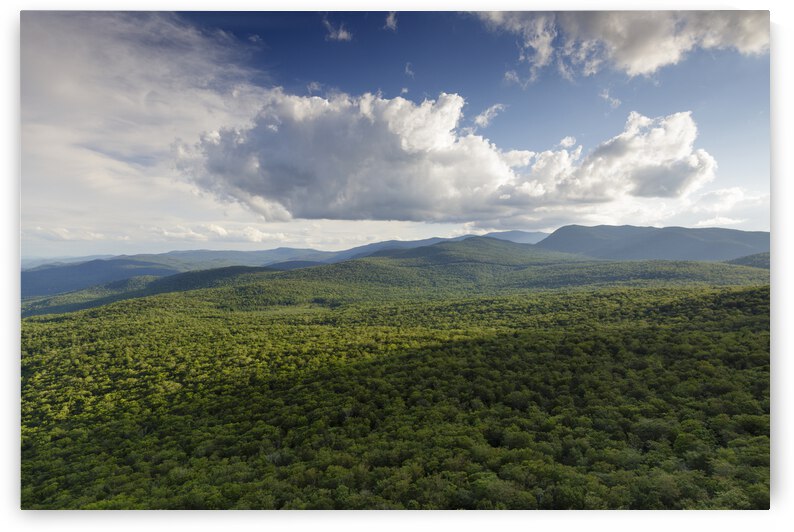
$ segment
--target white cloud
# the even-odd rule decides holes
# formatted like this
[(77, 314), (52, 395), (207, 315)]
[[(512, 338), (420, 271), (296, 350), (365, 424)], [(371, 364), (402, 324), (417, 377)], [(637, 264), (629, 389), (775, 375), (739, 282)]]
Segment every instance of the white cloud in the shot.
[[(631, 198), (679, 198), (690, 193), (715, 177), (716, 163), (708, 153), (694, 147), (698, 129), (688, 111), (654, 119), (631, 112), (623, 132), (604, 142), (584, 157), (572, 136), (562, 140), (557, 151), (502, 150), (486, 138), (457, 128), (462, 118), (463, 98), (455, 94), (441, 94), (437, 100), (417, 104), (399, 97), (389, 99), (370, 94), (355, 97), (340, 93), (328, 98), (294, 96), (277, 89), (267, 95), (250, 128), (224, 128), (205, 134), (197, 144), (179, 146), (180, 168), (201, 187), (228, 201), (240, 202), (271, 221), (300, 218), (405, 220), (439, 222), (489, 221), (527, 215), (558, 204), (596, 205)], [(280, 124), (277, 133), (266, 126), (275, 120)]]
[(515, 70), (509, 70), (511, 71), (506, 71), (503, 78), (506, 84), (511, 84), (524, 85), (520, 78), (518, 74)]
[(326, 18), (323, 18), (322, 22), (327, 31), (326, 40), (339, 41), (351, 41), (353, 36), (344, 26), (342, 22), (338, 27), (334, 27), (330, 21)]
[(56, 240), (35, 244), (46, 235), (32, 228), (40, 227), (61, 242), (58, 253), (69, 254), (71, 247), (88, 240), (114, 242), (145, 237), (137, 228), (141, 220), (155, 221), (171, 215), (192, 219), (218, 215), (224, 210), (238, 217), (256, 219), (246, 210), (223, 205), (183, 180), (174, 167), (171, 146), (176, 138), (193, 139), (201, 132), (231, 125), (245, 125), (255, 113), (265, 92), (248, 81), (252, 74), (238, 65), (253, 43), (235, 41), (226, 34), (206, 33), (184, 23), (178, 16), (158, 13), (44, 12), (25, 11), (21, 18), (22, 220), (24, 253), (36, 246), (55, 249)]
[(405, 65), (404, 70), (405, 75), (410, 76), (408, 77), (414, 78), (415, 74), (412, 68), (412, 64), (408, 61)]
[(536, 155), (534, 152), (526, 150), (513, 150), (501, 153), (502, 160), (511, 168), (520, 168), (528, 166), (532, 159)]
[(604, 89), (599, 93), (599, 97), (609, 103), (610, 107), (614, 109), (618, 108), (622, 103), (620, 99), (610, 96), (609, 89)]
[(404, 95), (408, 93), (409, 91), (409, 89), (405, 87), (403, 87), (400, 92), (401, 95)]
[(721, 227), (729, 225), (734, 225), (739, 224), (745, 221), (741, 219), (735, 219), (721, 216), (717, 216), (709, 219), (699, 221), (694, 225), (697, 227)]
[(770, 195), (761, 193), (753, 192), (741, 187), (730, 187), (708, 191), (698, 196), (696, 203), (692, 205), (692, 211), (696, 213), (709, 213), (724, 214), (732, 212), (736, 210), (759, 205), (768, 204)]
[(323, 88), (323, 84), (320, 83), (316, 81), (311, 81), (311, 82), (307, 84), (307, 90), (309, 94), (315, 93), (317, 92), (321, 92)]
[(104, 240), (108, 238), (106, 235), (88, 229), (82, 228), (75, 229), (75, 228), (56, 227), (50, 228), (35, 227), (33, 232), (39, 236), (48, 240), (63, 241), (87, 241)]
[(203, 242), (209, 240), (208, 234), (198, 232), (189, 227), (186, 227), (182, 225), (178, 225), (173, 228), (163, 228), (159, 227), (153, 228), (153, 231), (159, 233), (163, 238), (167, 240)]
[(392, 31), (397, 31), (397, 16), (396, 12), (389, 12), (386, 18), (384, 29), (388, 29)]
[(534, 81), (540, 70), (551, 63), (554, 53), (553, 41), (557, 35), (554, 14), (537, 12), (523, 12), (519, 13), (503, 12), (487, 12), (478, 14), (490, 27), (496, 30), (504, 30), (519, 35), (522, 39), (522, 45), (519, 59), (530, 64), (530, 74), (529, 81)]
[(473, 119), (474, 123), (479, 127), (484, 128), (488, 127), (493, 119), (500, 113), (506, 109), (506, 105), (497, 103), (486, 109), (478, 115)]
[(148, 237), (165, 241), (174, 241), (230, 243), (265, 243), (276, 244), (288, 239), (283, 231), (266, 231), (251, 225), (236, 223), (228, 223), (224, 226), (217, 223), (204, 224), (176, 224), (164, 226), (146, 226), (142, 228)]
[(560, 140), (559, 145), (560, 146), (564, 148), (569, 148), (575, 145), (576, 143), (576, 138), (571, 136), (567, 136)]
[(569, 78), (576, 74), (589, 76), (607, 67), (623, 72), (630, 76), (649, 75), (666, 66), (676, 64), (694, 49), (733, 49), (746, 55), (767, 53), (769, 45), (769, 13), (765, 11), (593, 11), (546, 13), (528, 12), (490, 12), (478, 14), (488, 27), (496, 31), (504, 31), (517, 35), (521, 39), (519, 60), (529, 65), (529, 82), (534, 81), (541, 70), (556, 61), (560, 74)]
[[(196, 147), (180, 147), (182, 168), (201, 186), (223, 198), (242, 202), (268, 219), (309, 218), (422, 220), (440, 221), (476, 215), (478, 194), (486, 187), (511, 179), (512, 170), (500, 151), (484, 138), (471, 135), (462, 138), (455, 133), (462, 116), (463, 98), (457, 95), (441, 94), (437, 100), (416, 104), (400, 97), (388, 99), (369, 94), (355, 98), (341, 93), (329, 99), (298, 97), (276, 89), (268, 97), (250, 129), (225, 129), (205, 135)], [(277, 134), (264, 126), (275, 119), (281, 123)]]
[(265, 232), (253, 227), (247, 226), (242, 231), (242, 236), (246, 241), (259, 243), (263, 242), (284, 241), (286, 236), (282, 233), (273, 233)]
[(629, 116), (623, 133), (598, 146), (587, 158), (571, 182), (576, 195), (588, 190), (590, 194), (605, 194), (610, 195), (620, 192), (625, 192), (635, 196), (652, 197), (678, 197), (698, 188), (714, 178), (717, 165), (713, 157), (701, 149), (694, 149), (694, 142), (697, 136), (697, 126), (688, 111), (653, 119), (632, 112)]
[(207, 224), (206, 229), (211, 233), (218, 236), (223, 237), (228, 236), (229, 232), (223, 227), (219, 225), (215, 224)]
[(755, 228), (769, 226), (769, 215), (768, 210), (770, 198), (768, 193), (749, 189), (742, 187), (734, 187), (705, 190), (690, 195), (679, 202), (679, 208), (681, 212), (678, 218), (679, 225), (714, 226), (739, 225), (748, 225)]

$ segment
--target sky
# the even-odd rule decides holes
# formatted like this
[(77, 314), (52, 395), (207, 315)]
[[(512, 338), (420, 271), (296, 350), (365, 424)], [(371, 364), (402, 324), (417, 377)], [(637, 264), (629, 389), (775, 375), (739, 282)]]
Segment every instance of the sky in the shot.
[(150, 13), (26, 11), (21, 15), (21, 225), (23, 258), (169, 251), (176, 249), (265, 249), (283, 246), (342, 249), (380, 240), (453, 236), (511, 229), (551, 231), (566, 224), (621, 224), (770, 230), (769, 16), (767, 12), (575, 12), (553, 13), (360, 12)]

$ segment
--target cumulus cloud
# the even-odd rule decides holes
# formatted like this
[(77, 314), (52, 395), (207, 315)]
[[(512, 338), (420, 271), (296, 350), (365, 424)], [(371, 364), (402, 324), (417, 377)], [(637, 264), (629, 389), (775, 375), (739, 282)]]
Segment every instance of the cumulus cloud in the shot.
[[(416, 104), (400, 97), (386, 99), (370, 94), (355, 98), (341, 93), (327, 99), (318, 97), (304, 98), (275, 90), (269, 96), (251, 129), (226, 129), (207, 133), (195, 147), (181, 146), (179, 155), (183, 169), (203, 187), (224, 198), (238, 200), (269, 219), (308, 218), (424, 220), (443, 220), (471, 216), (480, 208), (475, 199), (482, 187), (510, 179), (511, 171), (508, 159), (486, 139), (476, 136), (459, 137), (455, 130), (462, 117), (463, 98), (454, 94), (441, 94), (437, 100)], [(277, 132), (267, 127), (274, 122), (280, 124)]]
[(585, 156), (573, 137), (564, 138), (556, 151), (502, 150), (487, 138), (459, 128), (465, 99), (456, 94), (442, 94), (436, 99), (415, 103), (399, 97), (391, 99), (369, 93), (356, 97), (340, 93), (328, 98), (295, 96), (278, 89), (270, 91), (250, 128), (224, 128), (206, 133), (197, 144), (178, 146), (179, 165), (183, 172), (201, 187), (226, 200), (239, 202), (270, 220), (301, 218), (402, 220), (440, 222), (463, 222), (527, 216), (551, 205), (572, 203), (596, 205), (623, 197), (675, 198), (687, 195), (713, 178), (717, 163), (706, 151), (694, 147), (698, 128), (688, 111), (654, 119), (631, 112), (621, 133), (605, 141)]
[(697, 126), (688, 111), (654, 119), (632, 112), (629, 116), (623, 133), (599, 145), (587, 158), (575, 177), (570, 182), (576, 195), (586, 191), (596, 194), (610, 195), (621, 192), (627, 192), (634, 196), (651, 197), (677, 197), (698, 188), (714, 178), (717, 164), (713, 157), (702, 149), (694, 149), (694, 142), (697, 136)]
[(404, 70), (405, 75), (410, 76), (408, 77), (414, 78), (415, 74), (412, 68), (412, 64), (408, 61), (405, 65)]
[(339, 41), (351, 41), (353, 36), (344, 26), (342, 22), (338, 27), (334, 27), (332, 23), (326, 18), (322, 19), (323, 24), (327, 31), (326, 40)]
[(389, 12), (386, 18), (384, 29), (388, 29), (392, 31), (397, 31), (397, 16), (396, 12)]
[(497, 103), (486, 109), (478, 115), (473, 119), (474, 123), (479, 127), (484, 128), (489, 126), (491, 122), (497, 115), (505, 110), (506, 106), (502, 104)]
[(769, 14), (765, 11), (665, 11), (661, 12), (645, 11), (599, 11), (577, 12), (489, 12), (477, 14), (489, 28), (514, 34), (520, 38), (519, 60), (529, 65), (528, 82), (534, 81), (541, 70), (554, 63), (564, 77), (571, 78), (576, 74), (586, 76), (592, 75), (605, 68), (621, 71), (630, 76), (651, 75), (660, 68), (678, 63), (693, 49), (733, 49), (746, 55), (767, 53), (769, 45)]

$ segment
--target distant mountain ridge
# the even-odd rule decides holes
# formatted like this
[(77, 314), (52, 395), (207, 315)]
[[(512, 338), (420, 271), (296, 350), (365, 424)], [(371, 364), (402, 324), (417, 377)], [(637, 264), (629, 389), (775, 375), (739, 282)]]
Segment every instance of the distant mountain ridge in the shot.
[(118, 258), (110, 260), (97, 259), (82, 263), (48, 267), (40, 266), (34, 269), (22, 272), (22, 297), (41, 295), (51, 295), (83, 289), (91, 286), (143, 276), (156, 276), (161, 277), (179, 273), (179, 270), (163, 264)]
[[(22, 259), (23, 272), (35, 269), (47, 269), (83, 263), (95, 260), (124, 260), (143, 261), (160, 264), (166, 267), (182, 271), (230, 266), (260, 266), (292, 261), (307, 261), (321, 263), (327, 263), (363, 257), (384, 249), (406, 249), (431, 245), (445, 241), (456, 241), (478, 235), (469, 234), (456, 237), (434, 237), (417, 240), (388, 240), (363, 245), (340, 251), (327, 251), (310, 248), (300, 248), (282, 247), (266, 250), (247, 251), (225, 250), (178, 250), (155, 254), (111, 255), (95, 255), (80, 257), (60, 257), (49, 259), (40, 258)], [(549, 235), (549, 233), (514, 230), (488, 233), (483, 236), (520, 243), (536, 243)]]
[(427, 246), (405, 249), (384, 249), (366, 257), (333, 263), (310, 263), (305, 266), (285, 263), (285, 268), (237, 266), (186, 272), (164, 277), (143, 276), (63, 294), (25, 299), (22, 305), (22, 316), (67, 312), (101, 306), (127, 299), (179, 293), (188, 294), (218, 308), (254, 310), (287, 304), (317, 304), (331, 306), (354, 301), (411, 298), (430, 299), (451, 296), (513, 293), (520, 290), (615, 286), (634, 287), (639, 286), (697, 284), (712, 286), (766, 284), (769, 278), (769, 270), (716, 262), (672, 261), (611, 261), (541, 249), (536, 245), (515, 243), (487, 237), (473, 237), (455, 241), (446, 241)]
[(23, 270), (29, 270), (41, 267), (46, 267), (62, 266), (67, 264), (82, 263), (92, 260), (113, 258), (114, 255), (105, 254), (103, 255), (96, 255), (72, 257), (56, 257), (44, 258), (36, 257), (22, 258), (20, 262)]
[[(34, 268), (22, 270), (22, 297), (48, 296), (83, 289), (110, 282), (123, 280), (142, 275), (166, 276), (184, 272), (238, 266), (258, 267), (271, 266), (276, 269), (292, 269), (361, 258), (386, 249), (408, 249), (468, 238), (474, 235), (464, 235), (459, 237), (447, 238), (438, 237), (409, 241), (392, 240), (368, 244), (341, 251), (325, 251), (308, 248), (296, 248), (282, 247), (269, 250), (245, 251), (221, 250), (198, 250), (174, 251), (158, 254), (121, 255), (82, 261), (78, 258), (70, 258), (68, 263), (59, 262), (47, 264), (38, 259)], [(505, 233), (491, 233), (505, 240), (515, 239), (528, 240), (539, 238), (544, 233), (529, 233), (521, 231), (512, 231)]]
[[(391, 256), (401, 250), (423, 249), (442, 244), (470, 239), (474, 234), (450, 238), (437, 237), (411, 241), (392, 240), (368, 244), (341, 251), (329, 251), (286, 247), (256, 251), (223, 251), (203, 250), (175, 251), (159, 254), (126, 255), (65, 264), (41, 264), (32, 269), (22, 271), (22, 298), (50, 296), (141, 276), (163, 277), (185, 272), (237, 266), (256, 267), (270, 267), (275, 270), (291, 270), (373, 256)], [(680, 227), (661, 228), (626, 226), (599, 226), (591, 227), (572, 225), (560, 228), (550, 235), (541, 232), (507, 231), (485, 234), (486, 240), (509, 242), (536, 248), (540, 251), (565, 253), (598, 259), (621, 260), (673, 260), (726, 261), (769, 251), (769, 232), (750, 232), (726, 229), (691, 229)]]
[(530, 232), (516, 230), (495, 232), (488, 233), (482, 236), (524, 244), (535, 244), (548, 237), (551, 233), (541, 232)]
[(577, 225), (561, 227), (537, 245), (543, 249), (579, 254), (589, 257), (616, 260), (673, 260), (726, 261), (753, 254), (768, 252), (770, 247), (770, 236), (768, 232), (754, 232), (717, 228), (707, 228), (612, 226), (603, 225), (590, 227)]

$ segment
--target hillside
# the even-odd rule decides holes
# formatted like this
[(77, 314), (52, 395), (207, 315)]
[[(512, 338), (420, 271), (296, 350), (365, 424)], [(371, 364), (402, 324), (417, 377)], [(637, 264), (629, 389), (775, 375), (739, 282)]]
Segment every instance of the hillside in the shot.
[(258, 267), (268, 265), (272, 263), (296, 260), (306, 260), (322, 262), (332, 259), (336, 253), (311, 249), (281, 247), (276, 249), (253, 251), (208, 250), (173, 251), (161, 254), (140, 254), (127, 257), (121, 256), (116, 258), (126, 258), (130, 260), (154, 262), (169, 266), (180, 271), (205, 270), (233, 266), (241, 266)]
[(65, 257), (51, 257), (47, 258), (35, 257), (22, 258), (20, 262), (21, 268), (23, 270), (31, 270), (42, 266), (47, 267), (60, 266), (68, 264), (80, 263), (87, 262), (92, 260), (112, 258), (114, 255), (91, 255), (89, 256)]
[[(384, 297), (420, 293), (430, 297), (451, 291), (458, 292), (484, 287), (486, 281), (493, 283), (494, 275), (532, 264), (549, 264), (567, 260), (581, 260), (575, 256), (537, 250), (529, 246), (488, 238), (474, 237), (459, 241), (444, 241), (430, 246), (376, 251), (372, 257), (330, 264), (298, 263), (294, 269), (289, 261), (284, 268), (279, 266), (260, 268), (233, 267), (176, 274), (158, 280), (150, 278), (143, 287), (138, 282), (126, 293), (120, 285), (92, 287), (86, 290), (46, 297), (33, 298), (23, 303), (23, 315), (70, 311), (97, 306), (115, 301), (172, 291), (180, 291), (216, 287), (223, 283), (229, 285), (257, 284), (261, 281), (267, 283), (268, 293), (279, 293), (285, 297), (312, 298), (307, 294), (316, 293), (316, 297), (329, 297), (329, 293), (344, 294), (347, 299), (366, 297), (370, 294)], [(212, 296), (218, 300), (227, 300), (233, 296), (217, 294)], [(259, 293), (259, 287), (253, 287), (249, 291)]]
[(318, 301), (337, 304), (376, 299), (415, 298), (429, 299), (470, 294), (500, 294), (520, 290), (531, 290), (581, 286), (637, 286), (702, 284), (711, 286), (766, 284), (769, 278), (767, 271), (736, 265), (662, 261), (598, 261), (574, 255), (547, 251), (535, 246), (482, 237), (472, 237), (459, 241), (447, 241), (425, 247), (380, 251), (369, 257), (344, 262), (303, 267), (295, 269), (234, 267), (185, 273), (127, 284), (118, 283), (55, 296), (34, 298), (23, 303), (23, 316), (91, 308), (116, 301), (162, 293), (213, 289), (188, 295), (231, 308), (258, 309), (273, 305)]
[(123, 280), (139, 276), (165, 276), (177, 273), (181, 270), (163, 264), (137, 260), (117, 259), (109, 260), (97, 259), (85, 263), (61, 265), (50, 267), (42, 266), (35, 269), (23, 271), (21, 275), (21, 292), (23, 298), (35, 296), (50, 295), (79, 290), (100, 284)]
[(22, 272), (22, 298), (61, 294), (84, 289), (109, 282), (123, 280), (142, 275), (165, 276), (183, 272), (214, 269), (235, 266), (259, 267), (280, 264), (279, 269), (291, 269), (315, 264), (332, 263), (365, 256), (384, 249), (403, 249), (434, 244), (447, 239), (434, 238), (414, 241), (389, 241), (370, 244), (336, 252), (284, 247), (259, 251), (231, 251), (201, 250), (175, 251), (159, 254), (120, 255), (98, 260), (65, 264), (61, 263), (45, 264)]
[(440, 244), (483, 238), (521, 244), (537, 243), (536, 251), (559, 252), (609, 260), (641, 260), (645, 259), (725, 261), (769, 249), (769, 234), (717, 229), (656, 228), (599, 226), (595, 227), (566, 226), (549, 235), (538, 232), (510, 231), (490, 233), (484, 237), (463, 236), (454, 238), (433, 238), (409, 241), (392, 240), (368, 244), (341, 251), (322, 251), (311, 249), (285, 248), (257, 251), (224, 251), (202, 250), (122, 256), (79, 263), (42, 265), (22, 272), (22, 298), (28, 298), (60, 294), (89, 288), (104, 283), (122, 280), (143, 275), (163, 276), (183, 272), (234, 266), (259, 267), (273, 265), (282, 270), (309, 267), (317, 264), (334, 263), (371, 256), (390, 256), (391, 251), (421, 249)]
[(770, 252), (766, 252), (741, 257), (726, 262), (730, 264), (748, 266), (752, 267), (770, 269)]
[(603, 226), (588, 227), (576, 225), (561, 227), (537, 245), (543, 249), (584, 255), (589, 257), (616, 260), (634, 260), (647, 259), (672, 260), (724, 261), (756, 253), (769, 252), (769, 232), (753, 232), (716, 228), (697, 228), (667, 227), (663, 228), (624, 226)]
[(505, 240), (517, 243), (530, 244), (534, 244), (544, 239), (549, 236), (549, 233), (543, 232), (531, 232), (515, 230), (510, 231), (494, 232), (488, 233), (482, 236), (503, 240)]
[(158, 254), (125, 255), (81, 263), (45, 265), (29, 270), (22, 270), (22, 298), (28, 298), (61, 294), (84, 289), (109, 282), (119, 281), (142, 275), (166, 276), (189, 271), (205, 270), (236, 266), (259, 267), (274, 263), (298, 260), (315, 261), (323, 261), (333, 258), (335, 252), (326, 252), (308, 249), (279, 248), (271, 250), (242, 252), (238, 251), (214, 251), (210, 250), (180, 251)]

